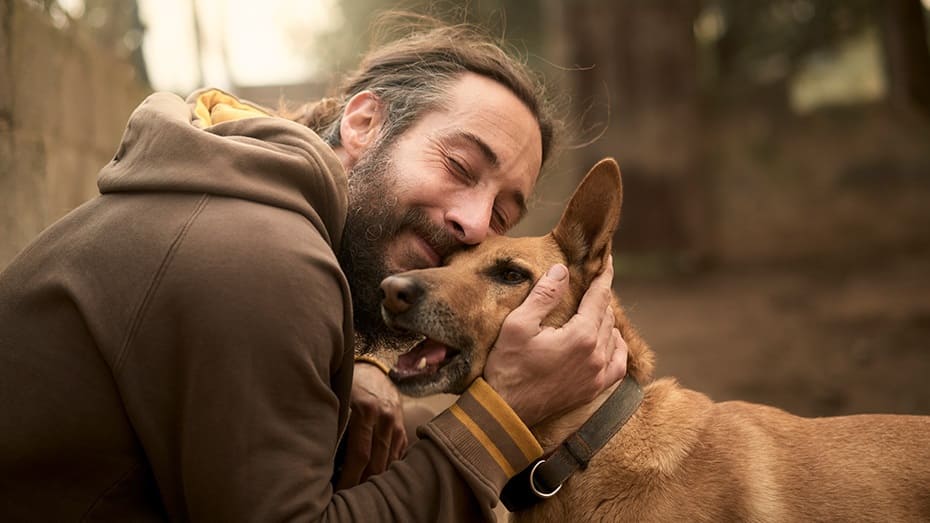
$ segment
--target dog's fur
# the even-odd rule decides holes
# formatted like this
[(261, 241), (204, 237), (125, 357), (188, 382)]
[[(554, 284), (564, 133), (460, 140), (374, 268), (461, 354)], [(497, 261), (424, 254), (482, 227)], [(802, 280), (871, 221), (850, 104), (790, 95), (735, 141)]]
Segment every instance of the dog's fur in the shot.
[[(810, 419), (797, 417), (775, 408), (741, 402), (715, 403), (704, 395), (681, 387), (672, 379), (652, 380), (652, 352), (631, 326), (616, 298), (612, 306), (621, 332), (629, 347), (628, 374), (644, 385), (645, 398), (639, 410), (590, 463), (589, 467), (570, 478), (558, 495), (514, 516), (522, 521), (930, 521), (930, 417), (869, 415)], [(545, 323), (559, 326), (573, 314), (588, 284), (601, 269), (611, 251), (611, 239), (619, 219), (622, 196), (619, 168), (612, 160), (604, 160), (588, 173), (553, 232), (540, 238), (490, 238), (481, 245), (453, 256), (444, 267), (404, 273), (385, 286), (387, 304), (399, 287), (419, 289), (401, 308), (384, 306), (387, 324), (423, 335), (459, 351), (443, 366), (430, 365), (425, 374), (397, 380), (403, 392), (417, 396), (437, 392), (461, 392), (481, 371), (506, 315), (523, 301), (537, 279), (555, 262), (569, 266), (571, 291)], [(531, 428), (545, 448), (550, 451), (602, 403), (609, 391), (589, 405), (547, 420)]]

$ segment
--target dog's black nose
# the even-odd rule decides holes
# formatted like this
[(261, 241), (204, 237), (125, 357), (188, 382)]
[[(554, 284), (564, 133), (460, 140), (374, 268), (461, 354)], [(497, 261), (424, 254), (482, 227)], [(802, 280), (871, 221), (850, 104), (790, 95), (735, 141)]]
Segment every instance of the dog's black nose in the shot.
[(419, 301), (424, 292), (422, 285), (416, 279), (406, 276), (396, 275), (385, 278), (380, 285), (384, 296), (382, 304), (385, 310), (393, 314), (400, 314), (406, 311)]

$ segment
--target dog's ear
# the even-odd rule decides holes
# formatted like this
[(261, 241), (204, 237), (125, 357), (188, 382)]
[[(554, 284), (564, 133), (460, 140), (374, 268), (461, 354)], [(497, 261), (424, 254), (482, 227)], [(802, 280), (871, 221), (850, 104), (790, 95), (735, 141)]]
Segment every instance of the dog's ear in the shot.
[(611, 240), (618, 225), (622, 203), (622, 186), (620, 170), (616, 162), (609, 157), (597, 163), (587, 174), (573, 195), (558, 224), (552, 234), (568, 258), (569, 264), (580, 264), (585, 268), (585, 272), (593, 277), (601, 268), (611, 253)]

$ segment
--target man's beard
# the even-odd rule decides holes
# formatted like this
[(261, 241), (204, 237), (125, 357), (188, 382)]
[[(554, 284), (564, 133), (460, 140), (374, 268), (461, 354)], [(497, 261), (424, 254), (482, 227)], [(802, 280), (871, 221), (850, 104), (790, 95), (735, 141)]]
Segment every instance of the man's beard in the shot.
[(389, 244), (400, 231), (412, 231), (426, 241), (442, 259), (461, 247), (461, 243), (443, 227), (432, 222), (421, 208), (400, 209), (397, 193), (395, 167), (392, 161), (390, 144), (382, 142), (377, 144), (363, 156), (349, 172), (348, 187), (348, 209), (346, 222), (338, 256), (340, 264), (349, 281), (352, 299), (355, 330), (362, 343), (357, 349), (366, 352), (378, 349), (397, 349), (413, 341), (417, 336), (391, 331), (385, 324), (380, 313), (382, 296), (380, 282), (390, 274), (386, 258), (386, 251)]

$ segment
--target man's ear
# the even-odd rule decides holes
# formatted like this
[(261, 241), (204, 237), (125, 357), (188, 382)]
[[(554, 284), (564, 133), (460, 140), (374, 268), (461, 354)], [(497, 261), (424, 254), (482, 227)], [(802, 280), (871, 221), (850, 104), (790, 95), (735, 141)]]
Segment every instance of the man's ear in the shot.
[(618, 225), (622, 203), (622, 185), (619, 167), (613, 159), (607, 158), (599, 162), (590, 170), (574, 193), (558, 224), (552, 233), (557, 242), (565, 253), (570, 264), (578, 265), (584, 267), (585, 273), (592, 277), (598, 273), (611, 253), (611, 240)]
[(377, 141), (383, 122), (382, 104), (378, 96), (369, 91), (362, 91), (351, 98), (345, 107), (340, 126), (340, 143), (349, 160), (350, 165), (354, 165), (369, 147)]

